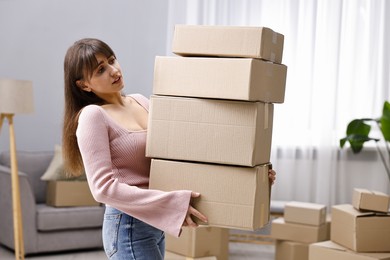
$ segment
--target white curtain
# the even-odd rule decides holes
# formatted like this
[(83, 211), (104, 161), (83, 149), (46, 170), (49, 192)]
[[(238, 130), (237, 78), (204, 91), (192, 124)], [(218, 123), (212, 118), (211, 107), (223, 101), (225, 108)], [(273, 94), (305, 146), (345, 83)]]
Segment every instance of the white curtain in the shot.
[(389, 84), (390, 40), (390, 2), (383, 0), (217, 0), (169, 0), (167, 55), (173, 55), (170, 50), (174, 24), (196, 24), (268, 27), (285, 35), (283, 62), (288, 68), (285, 103), (275, 105), (273, 142), (271, 160), (278, 174), (277, 181), (273, 189), (273, 199), (282, 200), (296, 200), (323, 203), (328, 205), (350, 202), (352, 190), (355, 186), (389, 192), (389, 182), (383, 168), (375, 153), (372, 157), (369, 152), (358, 157), (338, 148), (340, 138), (344, 136), (347, 123), (353, 118), (372, 117), (380, 116), (384, 101), (390, 98)]

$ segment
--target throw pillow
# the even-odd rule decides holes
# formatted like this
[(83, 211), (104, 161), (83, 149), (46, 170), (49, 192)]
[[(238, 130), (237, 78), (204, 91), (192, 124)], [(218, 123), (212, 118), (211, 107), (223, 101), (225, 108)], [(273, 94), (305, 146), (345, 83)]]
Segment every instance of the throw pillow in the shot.
[(54, 155), (52, 160), (44, 174), (41, 176), (41, 180), (46, 181), (67, 180), (85, 180), (86, 178), (85, 174), (82, 175), (78, 177), (69, 177), (69, 175), (65, 172), (63, 164), (62, 149), (61, 145), (56, 145), (55, 148)]

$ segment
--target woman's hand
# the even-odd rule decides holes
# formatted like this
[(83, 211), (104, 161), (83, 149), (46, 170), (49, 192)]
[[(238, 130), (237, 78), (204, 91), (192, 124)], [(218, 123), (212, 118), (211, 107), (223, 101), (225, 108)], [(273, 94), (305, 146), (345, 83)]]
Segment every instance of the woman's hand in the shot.
[[(199, 226), (192, 220), (192, 215), (196, 217), (202, 221), (207, 223), (208, 221), (206, 216), (205, 216), (197, 210), (190, 205), (189, 205), (187, 213), (184, 221), (183, 226), (195, 227)], [(196, 198), (200, 196), (200, 193), (192, 192), (191, 194), (191, 198)]]
[(276, 173), (273, 169), (269, 169), (268, 174), (269, 180), (271, 185), (273, 185), (276, 179)]

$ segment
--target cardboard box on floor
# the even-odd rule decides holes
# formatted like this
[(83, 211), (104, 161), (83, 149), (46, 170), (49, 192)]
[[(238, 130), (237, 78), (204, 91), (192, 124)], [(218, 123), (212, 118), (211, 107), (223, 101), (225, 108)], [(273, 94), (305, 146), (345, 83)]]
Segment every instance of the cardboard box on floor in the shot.
[(202, 162), (246, 166), (252, 166), (268, 163), (270, 159), (273, 119), (273, 104), (258, 102), (250, 102), (194, 98), (172, 97), (152, 95), (150, 99), (150, 106), (147, 139), (146, 157)]
[(167, 233), (165, 239), (166, 243), (166, 250), (184, 256), (196, 258), (199, 257), (214, 256), (218, 259), (228, 259), (229, 251), (229, 229), (214, 227), (204, 226), (200, 226), (196, 228), (184, 227), (183, 226), (181, 235), (177, 238), (168, 234)]
[(234, 57), (245, 57), (258, 58), (272, 61), (278, 63), (282, 62), (284, 40), (284, 36), (266, 27), (225, 26), (191, 25), (176, 25), (174, 29), (174, 34), (172, 44), (172, 52), (179, 55), (188, 56), (211, 56)]
[[(200, 198), (195, 199), (193, 205), (197, 209), (208, 217), (208, 221), (207, 225), (211, 226), (247, 230), (255, 230), (260, 228), (269, 222), (270, 190), (268, 175), (268, 165), (262, 165), (254, 167), (244, 167), (213, 164), (183, 162), (153, 159), (151, 164), (150, 181), (149, 189), (156, 189), (165, 191), (180, 190), (192, 190), (201, 194)], [(205, 224), (195, 218), (199, 224)]]
[(223, 260), (222, 258), (220, 259), (215, 256), (211, 256), (195, 258), (183, 256), (169, 251), (165, 251), (165, 255), (164, 260)]
[(331, 241), (324, 241), (322, 242), (310, 244), (309, 249), (309, 260), (327, 260), (331, 259), (344, 260), (390, 260), (390, 253), (358, 253), (350, 250), (346, 248)]
[(382, 212), (387, 213), (389, 210), (390, 196), (384, 193), (377, 191), (372, 191), (365, 189), (361, 189), (355, 188), (353, 192), (353, 197), (352, 204), (356, 209), (360, 210), (364, 210)]
[(90, 191), (87, 181), (47, 181), (46, 198), (46, 204), (50, 206), (58, 207), (79, 206), (96, 206), (101, 204), (95, 201)]
[(303, 243), (292, 241), (281, 240), (277, 240), (275, 246), (275, 260), (308, 260), (309, 248), (309, 244), (307, 243)]
[(366, 212), (359, 211), (349, 204), (345, 204), (341, 205), (336, 205), (332, 207), (331, 240), (354, 251), (361, 252), (390, 252), (390, 215), (382, 213)]
[(272, 221), (271, 230), (271, 237), (281, 240), (286, 240), (304, 243), (312, 243), (327, 240), (329, 240), (330, 236), (330, 221), (318, 226), (290, 223), (285, 222), (284, 218), (278, 218)]
[(326, 206), (321, 204), (295, 201), (291, 201), (286, 203), (284, 211), (284, 218), (285, 222), (292, 223), (303, 224), (317, 226), (324, 224), (326, 221)]
[(197, 97), (251, 101), (259, 101), (271, 103), (284, 103), (287, 70), (287, 66), (256, 59), (212, 58), (195, 58), (169, 57), (157, 56), (155, 60), (153, 94), (177, 96)]

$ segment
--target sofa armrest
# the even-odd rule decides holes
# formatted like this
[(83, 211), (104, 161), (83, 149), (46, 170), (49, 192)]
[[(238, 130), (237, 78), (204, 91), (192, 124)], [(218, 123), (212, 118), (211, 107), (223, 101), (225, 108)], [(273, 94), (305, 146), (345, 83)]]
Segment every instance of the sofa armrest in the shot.
[[(14, 243), (13, 228), (12, 194), (11, 177), (11, 169), (5, 166), (0, 165), (0, 208), (3, 209), (0, 224), (0, 242), (12, 248)], [(28, 177), (25, 173), (19, 171), (20, 197), (21, 201), (22, 219), (25, 247), (31, 246), (26, 241), (35, 241), (36, 237), (36, 203), (33, 191), (29, 182)]]

